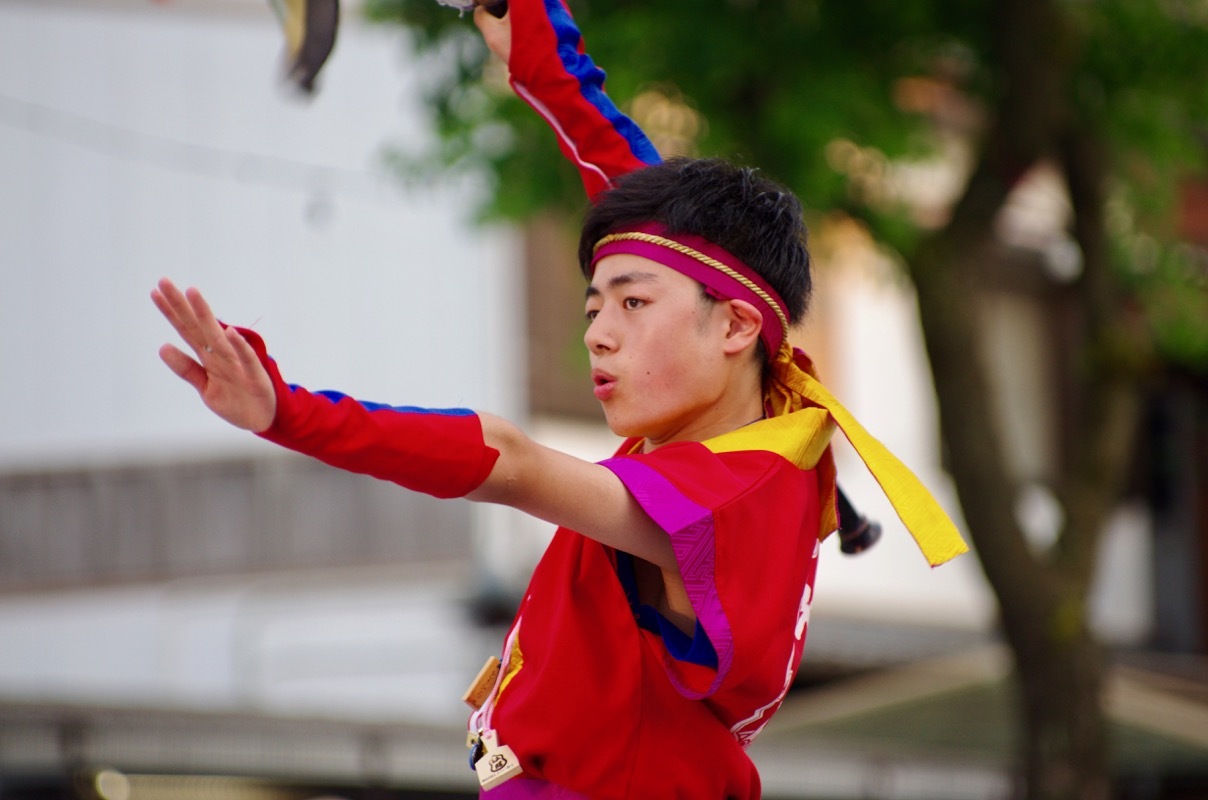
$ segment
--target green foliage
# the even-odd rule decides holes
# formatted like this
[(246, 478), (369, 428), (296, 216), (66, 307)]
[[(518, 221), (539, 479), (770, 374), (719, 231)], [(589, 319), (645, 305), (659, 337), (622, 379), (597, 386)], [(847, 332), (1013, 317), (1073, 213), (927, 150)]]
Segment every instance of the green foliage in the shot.
[(1203, 172), (1208, 162), (1208, 14), (1203, 4), (1187, 0), (1099, 0), (1093, 3), (1071, 3), (1071, 10), (1082, 33), (1081, 56), (1070, 84), (1071, 107), (1080, 126), (1100, 133), (1112, 150), (1114, 178), (1138, 216), (1138, 224), (1164, 239), (1172, 236), (1178, 179)]
[(559, 155), (553, 133), (504, 85), (501, 66), (493, 83), (482, 78), (490, 56), (470, 19), (432, 0), (368, 0), (365, 11), (370, 20), (403, 24), (418, 61), (416, 68), (433, 129), (438, 135), (434, 146), (418, 150), (412, 142), (387, 143), (387, 161), (405, 182), (426, 183), (453, 174), (470, 174), (490, 181), (489, 197), (478, 215), (484, 218), (522, 219), (551, 206), (577, 210), (586, 204), (576, 171)]
[(1134, 299), (1136, 313), (1144, 320), (1157, 355), (1162, 361), (1208, 377), (1208, 250), (1183, 243), (1161, 241), (1151, 236), (1135, 233), (1120, 235), (1116, 243), (1123, 282)]
[[(989, 109), (1005, 87), (994, 44), (1004, 0), (847, 0), (570, 0), (594, 58), (609, 70), (608, 93), (623, 107), (646, 86), (674, 86), (707, 122), (699, 151), (754, 165), (793, 188), (815, 212), (842, 211), (864, 221), (880, 240), (909, 260), (923, 232), (903, 205), (876, 200), (826, 154), (828, 146), (840, 139), (891, 161), (925, 157), (937, 148), (936, 121), (896, 95), (904, 79), (922, 78), (965, 97), (971, 108)], [(1071, 29), (1068, 74), (1057, 76), (1067, 101), (1069, 130), (1091, 132), (1107, 149), (1114, 204), (1127, 209), (1128, 232), (1112, 234), (1120, 242), (1152, 240), (1163, 255), (1152, 269), (1136, 269), (1130, 244), (1118, 248), (1120, 271), (1148, 319), (1162, 357), (1208, 372), (1208, 310), (1202, 259), (1178, 242), (1174, 223), (1178, 181), (1208, 169), (1208, 12), (1202, 0), (1064, 0), (1058, 3)], [(481, 81), (487, 54), (470, 20), (431, 0), (368, 0), (368, 11), (374, 19), (403, 23), (420, 58), (426, 96), (441, 140), (434, 153), (396, 148), (395, 160), (410, 177), (432, 177), (450, 170), (466, 170), (490, 177), (494, 189), (484, 215), (520, 219), (550, 205), (577, 212), (585, 205), (575, 173), (558, 153), (552, 133), (504, 86), (499, 66), (494, 80)]]
[[(805, 0), (681, 0), (657, 3), (622, 1), (611, 4), (572, 4), (595, 58), (609, 69), (608, 92), (623, 106), (643, 88), (653, 84), (674, 85), (709, 122), (700, 150), (755, 165), (798, 190), (811, 206), (821, 209), (852, 206), (845, 178), (827, 165), (824, 149), (839, 136), (870, 146), (891, 157), (920, 154), (929, 147), (928, 129), (923, 118), (904, 114), (892, 103), (894, 81), (962, 48), (960, 40), (937, 28), (936, 19), (950, 15), (953, 26), (973, 30), (975, 2), (919, 2), (869, 5)], [(501, 86), (477, 96), (486, 53), (470, 21), (431, 0), (370, 0), (366, 8), (373, 19), (403, 23), (419, 56), (434, 125), (445, 141), (437, 153), (396, 152), (411, 177), (452, 169), (481, 169), (496, 181), (489, 215), (524, 216), (543, 206), (582, 205), (573, 173), (560, 162), (552, 135)], [(513, 135), (495, 139), (502, 144), (485, 152), (477, 149), (481, 132), (501, 125)]]

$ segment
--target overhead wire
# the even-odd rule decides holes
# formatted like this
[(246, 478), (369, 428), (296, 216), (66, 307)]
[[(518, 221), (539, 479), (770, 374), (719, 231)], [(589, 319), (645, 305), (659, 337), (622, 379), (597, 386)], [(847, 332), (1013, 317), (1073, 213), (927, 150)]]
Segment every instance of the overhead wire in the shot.
[(32, 136), (64, 143), (108, 157), (206, 178), (252, 183), (297, 193), (334, 192), (376, 202), (388, 202), (383, 186), (398, 188), (398, 182), (390, 180), (385, 173), (316, 163), (260, 152), (245, 151), (174, 139), (121, 126), (28, 100), (0, 94), (0, 126), (22, 131)]

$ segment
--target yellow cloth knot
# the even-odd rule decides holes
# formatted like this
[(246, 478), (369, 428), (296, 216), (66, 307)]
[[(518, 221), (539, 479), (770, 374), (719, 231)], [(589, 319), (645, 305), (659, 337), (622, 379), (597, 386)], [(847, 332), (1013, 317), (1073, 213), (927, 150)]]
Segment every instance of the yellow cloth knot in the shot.
[[(818, 380), (813, 364), (806, 354), (785, 342), (773, 363), (772, 375), (765, 397), (769, 419), (763, 424), (774, 423), (778, 418), (816, 409), (824, 409), (830, 419), (843, 433), (879, 484), (905, 526), (930, 564), (935, 567), (969, 550), (954, 524), (920, 480), (894, 455), (859, 423)], [(804, 448), (817, 463), (813, 465), (823, 473), (824, 485), (830, 487), (823, 501), (823, 517), (820, 535), (824, 538), (838, 528), (835, 507), (833, 458), (828, 444), (822, 451), (815, 444)], [(832, 428), (819, 429), (828, 443)]]

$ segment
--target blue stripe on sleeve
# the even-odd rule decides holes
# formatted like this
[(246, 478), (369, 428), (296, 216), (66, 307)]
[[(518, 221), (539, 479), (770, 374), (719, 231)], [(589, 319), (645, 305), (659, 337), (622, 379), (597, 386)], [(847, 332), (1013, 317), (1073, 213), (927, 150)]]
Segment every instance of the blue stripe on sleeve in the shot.
[[(337, 403), (344, 399), (352, 400), (367, 410), (372, 411), (388, 410), (400, 413), (423, 414), (450, 416), (473, 416), (476, 412), (471, 409), (461, 408), (447, 408), (439, 409), (410, 406), (393, 406), (386, 404), (358, 400), (342, 393), (330, 390), (313, 392), (314, 395), (325, 397), (333, 403)], [(291, 391), (301, 387), (290, 385)]]
[(543, 0), (546, 12), (556, 34), (559, 57), (565, 69), (579, 82), (581, 94), (612, 126), (616, 132), (626, 140), (635, 156), (647, 164), (659, 164), (662, 160), (656, 149), (638, 125), (620, 111), (602, 89), (605, 72), (595, 65), (589, 55), (579, 53), (581, 34), (570, 15), (559, 0)]

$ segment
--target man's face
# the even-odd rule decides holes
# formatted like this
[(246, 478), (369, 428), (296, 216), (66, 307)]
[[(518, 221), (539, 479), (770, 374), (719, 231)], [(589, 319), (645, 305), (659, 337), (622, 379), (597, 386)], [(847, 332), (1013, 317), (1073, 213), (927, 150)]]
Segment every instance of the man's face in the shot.
[(644, 437), (654, 446), (673, 441), (692, 441), (716, 434), (711, 427), (716, 418), (728, 368), (722, 345), (726, 330), (725, 305), (703, 299), (699, 283), (654, 261), (631, 254), (616, 254), (599, 261), (587, 293), (585, 308), (588, 326), (584, 339), (590, 358), (595, 395), (601, 402), (609, 427), (618, 435)]

